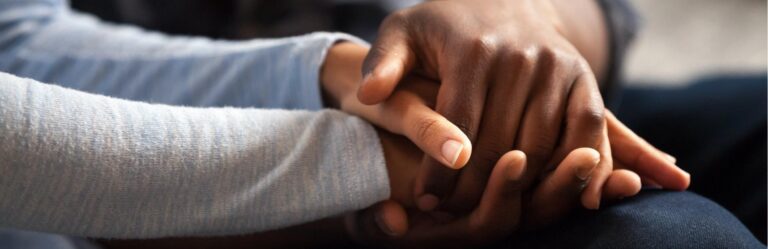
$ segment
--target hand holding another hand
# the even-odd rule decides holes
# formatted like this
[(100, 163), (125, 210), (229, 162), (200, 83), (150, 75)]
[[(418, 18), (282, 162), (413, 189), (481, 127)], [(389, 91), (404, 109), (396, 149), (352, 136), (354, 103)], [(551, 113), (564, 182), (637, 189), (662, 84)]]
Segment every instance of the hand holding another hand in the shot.
[[(329, 73), (355, 70), (359, 70), (362, 58), (367, 52), (366, 48), (349, 43), (341, 43), (331, 48), (324, 69), (323, 84), (330, 101), (343, 110), (362, 117), (383, 129), (380, 134), (387, 161), (392, 189), (391, 201), (373, 207), (347, 219), (347, 227), (354, 227), (355, 237), (368, 241), (379, 241), (383, 244), (403, 244), (426, 245), (440, 241), (435, 238), (445, 237), (460, 238), (472, 233), (493, 234), (485, 231), (485, 226), (498, 227), (501, 220), (473, 218), (485, 216), (476, 213), (493, 213), (499, 210), (510, 211), (505, 206), (494, 209), (480, 209), (484, 204), (475, 205), (466, 213), (452, 214), (441, 212), (417, 212), (415, 208), (417, 201), (411, 193), (417, 175), (420, 152), (407, 140), (393, 135), (388, 132), (404, 135), (422, 148), (430, 146), (429, 139), (459, 129), (433, 110), (440, 86), (437, 82), (413, 75), (406, 76), (387, 101), (374, 105), (364, 105), (354, 96), (359, 78), (351, 77), (346, 73)], [(650, 179), (668, 188), (683, 189), (688, 185), (687, 175), (664, 158), (663, 154), (635, 135), (608, 113), (601, 129), (599, 154), (600, 158), (588, 177), (584, 177), (584, 169), (580, 172), (570, 165), (585, 165), (563, 161), (551, 171), (546, 171), (540, 183), (530, 190), (531, 198), (516, 204), (517, 213), (526, 212), (524, 220), (508, 218), (502, 227), (508, 227), (502, 232), (507, 233), (515, 229), (522, 223), (526, 228), (535, 227), (554, 221), (576, 206), (585, 186), (594, 184), (595, 174), (603, 174), (605, 184), (600, 187), (591, 187), (596, 195), (598, 204), (601, 197), (609, 198), (632, 197), (641, 187), (636, 171), (643, 176), (643, 180)], [(505, 185), (488, 183), (477, 197), (482, 204), (492, 192), (489, 187)], [(434, 157), (439, 157), (440, 149), (423, 151)], [(586, 148), (571, 151), (578, 157)], [(616, 164), (618, 170), (613, 170), (613, 158), (618, 160)], [(518, 180), (516, 188), (520, 191), (524, 189)], [(482, 240), (469, 240), (465, 243), (478, 243)], [(381, 230), (381, 223), (386, 223), (385, 229)], [(616, 152), (611, 156), (611, 148)]]

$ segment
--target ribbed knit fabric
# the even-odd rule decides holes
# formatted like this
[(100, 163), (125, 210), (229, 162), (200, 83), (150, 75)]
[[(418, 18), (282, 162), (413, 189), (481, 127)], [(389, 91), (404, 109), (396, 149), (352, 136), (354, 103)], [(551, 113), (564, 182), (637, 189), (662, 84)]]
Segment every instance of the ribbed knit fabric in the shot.
[[(318, 79), (318, 73), (328, 47), (342, 39), (360, 42), (355, 37), (332, 33), (316, 33), (300, 37), (243, 41), (217, 41), (201, 38), (168, 36), (131, 27), (108, 24), (69, 10), (64, 0), (0, 0), (0, 71), (0, 75), (0, 226), (81, 236), (113, 238), (145, 238), (170, 236), (240, 234), (278, 228), (310, 221), (365, 207), (389, 196), (388, 180), (380, 144), (373, 128), (362, 120), (336, 111), (322, 110)], [(256, 108), (308, 109), (313, 111), (266, 109)]]

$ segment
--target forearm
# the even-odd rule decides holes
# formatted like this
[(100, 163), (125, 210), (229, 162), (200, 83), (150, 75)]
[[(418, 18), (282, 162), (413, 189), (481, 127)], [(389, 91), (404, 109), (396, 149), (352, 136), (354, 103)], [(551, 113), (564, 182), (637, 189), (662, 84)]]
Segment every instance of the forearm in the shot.
[(0, 0), (0, 46), (0, 70), (9, 73), (84, 91), (128, 99), (177, 105), (200, 106), (223, 106), (319, 110), (323, 107), (319, 87), (319, 70), (328, 48), (340, 40), (360, 41), (348, 35), (337, 33), (316, 33), (289, 38), (234, 41), (213, 40), (201, 37), (170, 36), (125, 25), (110, 24), (68, 9), (64, 0), (38, 0), (22, 1)]
[(0, 73), (0, 137), (4, 137), (0, 149), (0, 172), (0, 226), (92, 237), (125, 238), (142, 238), (170, 236), (244, 234), (298, 224), (362, 208), (389, 197), (389, 185), (379, 140), (371, 126), (359, 119), (333, 111), (314, 112), (225, 108), (209, 109), (175, 107), (126, 101), (74, 91)]

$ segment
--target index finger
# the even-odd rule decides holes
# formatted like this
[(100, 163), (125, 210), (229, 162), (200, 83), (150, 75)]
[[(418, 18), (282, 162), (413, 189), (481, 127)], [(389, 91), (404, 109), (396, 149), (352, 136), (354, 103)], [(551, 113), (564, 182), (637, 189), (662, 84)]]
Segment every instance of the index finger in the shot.
[[(442, 84), (438, 92), (436, 111), (460, 128), (474, 144), (475, 137), (478, 130), (486, 96), (486, 81), (487, 73), (485, 68), (480, 65), (468, 67), (461, 65), (461, 62), (451, 62), (456, 64), (447, 68), (455, 70), (449, 70), (441, 75)], [(415, 186), (414, 192), (419, 209), (425, 211), (433, 210), (452, 192), (455, 187), (458, 171), (444, 166), (432, 158), (425, 158)], [(451, 144), (450, 140), (443, 145), (443, 152), (447, 158), (451, 158), (450, 154), (459, 154), (463, 148)], [(461, 162), (455, 162), (454, 166), (463, 165), (466, 161)]]

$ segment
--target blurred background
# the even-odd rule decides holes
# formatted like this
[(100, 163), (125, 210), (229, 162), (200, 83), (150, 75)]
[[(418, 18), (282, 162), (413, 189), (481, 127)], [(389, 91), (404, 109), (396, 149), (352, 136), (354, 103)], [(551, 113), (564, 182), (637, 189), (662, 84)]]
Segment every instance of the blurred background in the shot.
[(765, 73), (767, 65), (766, 60), (768, 56), (767, 46), (766, 7), (766, 0), (676, 0), (672, 1), (654, 0), (631, 0), (643, 17), (643, 27), (628, 55), (626, 67), (627, 78), (630, 84), (662, 84), (679, 85), (701, 76), (725, 73)]
[[(766, 0), (630, 0), (643, 17), (642, 29), (629, 53), (626, 64), (626, 76), (631, 85), (659, 85), (678, 86), (701, 76), (726, 73), (761, 73), (767, 71)], [(350, 0), (167, 0), (160, 1), (141, 0), (71, 0), (73, 7), (111, 21), (134, 24), (151, 29), (175, 34), (202, 35), (217, 38), (240, 39), (259, 37), (281, 37), (301, 34), (319, 30), (336, 30), (354, 34), (368, 40), (373, 40), (379, 22), (388, 12), (420, 2), (416, 0), (382, 0), (378, 1)]]

